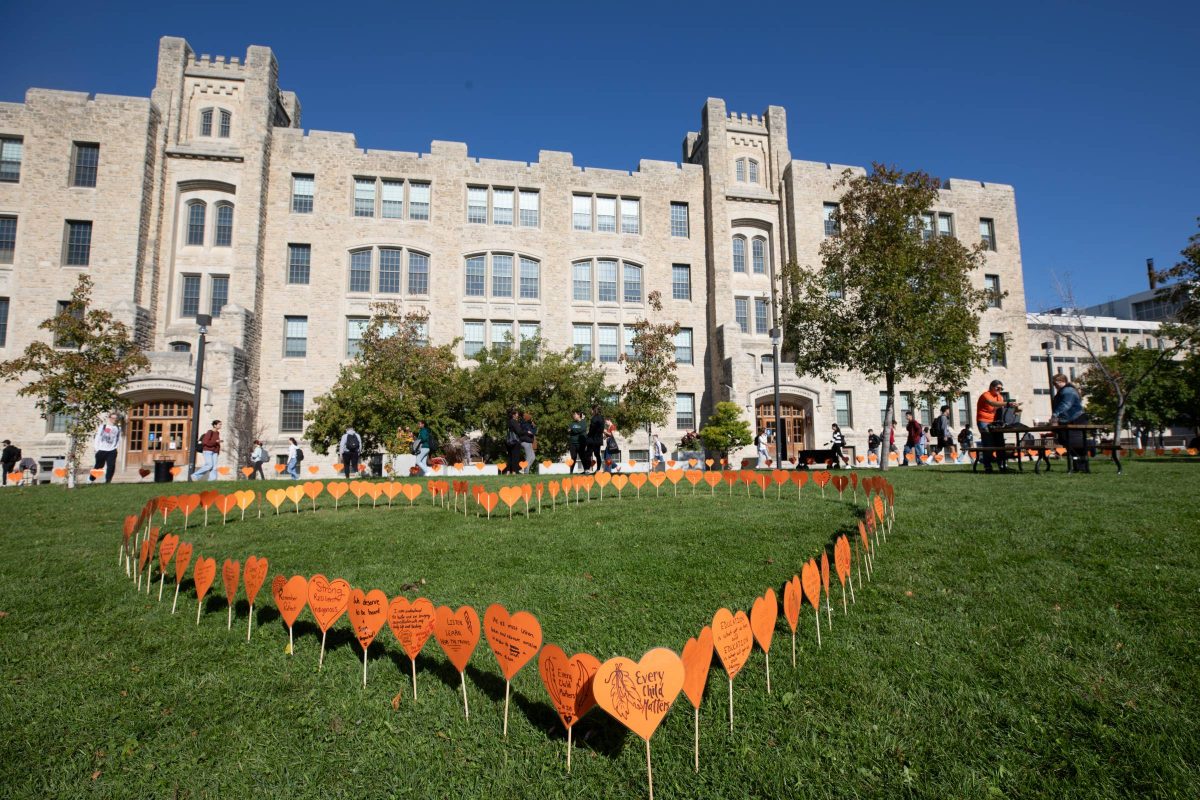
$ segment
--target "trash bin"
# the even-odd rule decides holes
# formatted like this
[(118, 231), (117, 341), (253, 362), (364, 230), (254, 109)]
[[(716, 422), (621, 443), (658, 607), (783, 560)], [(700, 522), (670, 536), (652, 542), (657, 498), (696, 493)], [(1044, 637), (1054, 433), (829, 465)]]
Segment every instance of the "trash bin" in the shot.
[(173, 476), (171, 471), (175, 464), (173, 460), (156, 460), (154, 463), (154, 483), (173, 482)]
[(369, 469), (373, 477), (383, 477), (383, 455), (378, 453), (375, 454), (371, 454), (368, 458)]

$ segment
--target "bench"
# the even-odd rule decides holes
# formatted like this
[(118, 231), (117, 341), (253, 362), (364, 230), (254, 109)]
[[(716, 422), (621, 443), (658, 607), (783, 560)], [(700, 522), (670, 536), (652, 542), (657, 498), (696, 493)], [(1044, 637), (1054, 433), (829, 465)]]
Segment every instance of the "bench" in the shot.
[(1019, 456), (1027, 454), (1031, 451), (1037, 454), (1033, 459), (1035, 463), (1035, 473), (1040, 473), (1043, 462), (1048, 472), (1050, 468), (1049, 456), (1053, 454), (1057, 457), (1056, 446), (1053, 441), (1043, 440), (1031, 444), (1018, 446), (1009, 444), (989, 446), (976, 446), (965, 449), (972, 460), (972, 472), (976, 472), (983, 453), (988, 452), (994, 453), (1000, 456), (1001, 465), (1010, 458), (1016, 458), (1019, 470), (1023, 472), (1023, 463), (1025, 459)]

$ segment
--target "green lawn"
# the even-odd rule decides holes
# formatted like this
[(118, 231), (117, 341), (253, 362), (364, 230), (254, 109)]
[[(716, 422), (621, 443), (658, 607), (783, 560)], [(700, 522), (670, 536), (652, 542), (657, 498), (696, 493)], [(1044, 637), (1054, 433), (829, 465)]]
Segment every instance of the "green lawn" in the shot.
[[(756, 649), (734, 687), (736, 729), (728, 733), (728, 686), (716, 660), (701, 713), (701, 771), (692, 772), (692, 710), (682, 693), (653, 740), (655, 797), (1200, 797), (1200, 640), (1199, 461), (1135, 460), (1119, 478), (1106, 462), (1089, 475), (976, 475), (958, 468), (890, 470), (897, 492), (897, 525), (848, 618), (838, 606), (818, 650), (809, 606), (802, 613), (796, 671), (790, 665), (790, 635), (781, 613), (771, 660), (773, 695), (767, 695), (763, 654)], [(317, 672), (319, 634), (306, 610), (297, 625), (296, 655), (286, 656), (287, 633), (270, 602), (270, 577), (260, 596), (254, 638), (246, 644), (246, 602), (240, 600), (230, 633), (219, 573), (198, 627), (194, 593), (181, 594), (179, 613), (135, 589), (115, 566), (121, 521), (157, 491), (146, 486), (4, 489), (0, 502), (0, 797), (640, 797), (646, 792), (643, 744), (596, 708), (576, 726), (573, 774), (565, 774), (565, 737), (532, 662), (514, 680), (508, 739), (500, 738), (505, 683), (484, 640), (466, 672), (472, 717), (464, 721), (458, 676), (431, 637), (417, 663), (419, 699), (412, 701), (409, 663), (385, 625), (371, 649), (369, 686), (361, 687), (361, 653), (344, 616), (331, 634), (323, 671)], [(837, 533), (852, 530), (861, 508), (807, 485), (799, 502), (790, 484), (782, 500), (747, 498), (740, 483), (730, 498), (725, 487), (654, 499), (652, 488), (552, 512), (487, 521), (431, 507), (425, 493), (414, 507), (356, 511), (348, 494), (336, 514), (327, 495), (322, 510), (191, 529), (184, 535), (203, 556), (270, 558), (270, 575), (320, 572), (393, 595), (409, 584), (437, 604), (531, 610), (541, 621), (545, 642), (606, 658), (683, 645), (722, 606), (746, 609), (767, 586), (778, 587)]]

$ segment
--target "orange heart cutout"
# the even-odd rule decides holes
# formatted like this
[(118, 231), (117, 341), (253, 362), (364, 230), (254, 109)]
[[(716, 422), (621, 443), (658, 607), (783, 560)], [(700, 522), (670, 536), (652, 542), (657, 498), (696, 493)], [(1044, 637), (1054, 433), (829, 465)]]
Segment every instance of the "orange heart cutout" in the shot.
[(225, 593), (228, 603), (232, 605), (239, 589), (240, 572), (241, 568), (240, 562), (236, 560), (225, 559), (222, 566), (222, 576)]
[(593, 680), (597, 704), (617, 720), (648, 742), (656, 730), (682, 688), (685, 680), (684, 664), (677, 654), (666, 648), (656, 648), (646, 653), (638, 663), (623, 657), (612, 658), (599, 667)]
[(637, 461), (634, 459), (629, 459), (627, 462), (628, 466), (632, 467), (636, 467)]
[(753, 635), (750, 622), (745, 612), (740, 610), (735, 614), (722, 607), (714, 615), (712, 624), (714, 648), (731, 680), (735, 678), (746, 662), (753, 646)]
[(781, 485), (789, 480), (789, 472), (782, 469), (775, 469), (771, 471), (771, 476), (773, 480), (777, 485)]
[(294, 485), (287, 487), (284, 491), (287, 498), (295, 504), (299, 504), (300, 500), (304, 498), (304, 486), (295, 483)]
[(336, 463), (332, 465), (332, 468), (335, 473), (339, 473), (343, 472), (344, 466), (342, 463)]
[(518, 462), (519, 467), (523, 470), (528, 466), (528, 462), (526, 460), (522, 460)]
[(705, 483), (714, 489), (722, 481), (722, 476), (720, 472), (712, 471), (707, 471), (703, 473)]
[(785, 618), (794, 635), (798, 624), (800, 608), (802, 601), (802, 591), (799, 577), (794, 575), (784, 586), (783, 605)]
[(243, 476), (248, 479), (249, 479), (255, 470), (251, 467), (243, 467), (239, 470)]
[(193, 554), (193, 545), (190, 543), (181, 543), (176, 550), (175, 556), (176, 574), (176, 583), (180, 584), (186, 574), (187, 569)]
[(372, 483), (368, 485), (368, 495), (370, 495), (373, 500), (378, 500), (380, 496), (384, 494), (384, 487), (382, 483)]
[(160, 572), (165, 573), (166, 568), (177, 550), (179, 543), (179, 536), (172, 534), (168, 534), (163, 536), (159, 544), (158, 551), (160, 566)]
[[(101, 469), (92, 469), (89, 473), (93, 479), (98, 480), (105, 476), (105, 470)], [(9, 474), (10, 480), (20, 481), (23, 477), (23, 472), (18, 471)]]
[(669, 468), (674, 468), (677, 462), (674, 460), (669, 460), (668, 459), (667, 464)]
[(230, 474), (230, 468), (227, 466), (220, 466), (217, 470), (218, 474), (222, 476), (226, 476)]
[(477, 471), (482, 472), (485, 466), (485, 462), (475, 462), (474, 466), (476, 467)]
[(548, 481), (547, 488), (552, 498), (556, 498), (558, 494), (560, 489), (560, 485), (558, 481)]
[(272, 582), (272, 593), (275, 604), (285, 624), (291, 628), (307, 603), (308, 592), (307, 579), (301, 575), (296, 575), (288, 579), (281, 575), (277, 575)]
[(481, 492), (477, 497), (477, 501), (489, 514), (495, 509), (499, 502), (499, 495), (494, 492)]
[(566, 728), (570, 728), (596, 704), (593, 689), (593, 680), (600, 665), (598, 658), (586, 653), (579, 653), (568, 658), (562, 649), (553, 644), (548, 644), (539, 653), (538, 670), (556, 711)]
[(277, 463), (274, 466), (275, 471), (281, 475), (286, 469), (286, 464)]
[(689, 466), (693, 468), (696, 467), (697, 463), (698, 463), (697, 459), (693, 458), (689, 458), (687, 462)]
[(698, 637), (689, 638), (683, 649), (682, 660), (685, 670), (685, 678), (683, 690), (693, 706), (698, 709), (701, 703), (710, 668), (714, 650), (712, 628), (706, 625), (701, 631)]
[(414, 483), (406, 483), (400, 485), (400, 490), (403, 495), (411, 503), (422, 493), (422, 486)]
[(273, 489), (265, 491), (265, 496), (269, 503), (277, 510), (278, 510), (281, 504), (286, 498), (286, 492), (282, 489)]
[(823, 550), (821, 554), (820, 567), (821, 577), (826, 596), (829, 596), (830, 576), (830, 564), (827, 551)]
[(548, 459), (541, 462), (543, 467), (548, 469), (552, 464), (552, 462)]
[(500, 488), (498, 493), (500, 498), (509, 508), (513, 507), (515, 503), (521, 499), (522, 493), (521, 489), (516, 486), (507, 486)]
[(739, 480), (739, 473), (736, 471), (725, 471), (721, 473), (722, 480), (731, 487)]
[(778, 601), (775, 589), (769, 587), (763, 596), (756, 598), (753, 603), (750, 616), (750, 622), (754, 637), (763, 651), (769, 653), (778, 615)]
[(480, 635), (480, 623), (476, 610), (470, 606), (463, 606), (455, 611), (446, 606), (439, 606), (435, 613), (433, 633), (437, 642), (457, 671), (463, 673), (478, 643)]
[(356, 588), (351, 591), (349, 599), (348, 614), (356, 637), (364, 651), (368, 649), (387, 618), (388, 599), (382, 590), (374, 589), (366, 593)]
[(670, 469), (665, 472), (666, 478), (676, 485), (683, 477), (683, 469)]
[(203, 600), (215, 580), (217, 568), (215, 557), (205, 558), (201, 556), (196, 559), (193, 569), (193, 576), (198, 600)]
[(216, 490), (206, 490), (199, 493), (200, 505), (207, 509), (207, 508), (211, 507), (215, 500), (218, 498), (219, 494)]
[(243, 490), (236, 493), (237, 506), (244, 511), (251, 505), (252, 505), (256, 498), (256, 493), (252, 490)]
[(860, 464), (864, 462), (864, 457), (860, 455), (856, 455), (855, 457), (856, 463), (860, 463)]
[(307, 581), (307, 603), (313, 616), (322, 632), (328, 631), (346, 610), (351, 592), (351, 588), (348, 582), (340, 578), (331, 581), (322, 574), (317, 574)]
[(523, 611), (510, 615), (505, 607), (497, 603), (489, 606), (485, 613), (483, 626), (486, 638), (506, 680), (511, 681), (512, 677), (539, 651), (542, 641), (542, 632), (539, 622), (531, 613)]
[(873, 506), (877, 520), (881, 522), (883, 521), (884, 507), (882, 498), (878, 494), (874, 497)]
[(706, 467), (710, 468), (714, 465), (714, 460), (710, 458), (706, 459), (705, 458), (705, 462)]
[(814, 608), (819, 608), (821, 592), (820, 572), (815, 560), (811, 559), (802, 567), (801, 582), (805, 597)]
[(243, 582), (249, 604), (253, 605), (266, 577), (268, 570), (268, 560), (251, 555), (246, 560), (243, 572)]
[(520, 486), (521, 497), (527, 505), (532, 496), (532, 486), (528, 484), (524, 484)]
[(220, 496), (216, 503), (216, 507), (223, 515), (226, 514), (234, 508), (238, 503), (238, 497), (234, 494)]
[(844, 535), (837, 539), (835, 546), (835, 567), (839, 580), (844, 587), (848, 576), (850, 572), (851, 556), (848, 537)]
[(410, 603), (406, 597), (398, 596), (393, 598), (388, 607), (387, 622), (393, 634), (409, 658), (414, 660), (423, 647), (434, 630), (436, 613), (432, 604), (427, 598), (418, 598)]
[(694, 486), (698, 484), (702, 480), (703, 472), (698, 470), (693, 469), (685, 471), (685, 477), (690, 484)]
[(383, 492), (388, 498), (389, 502), (399, 495), (403, 484), (397, 481), (392, 481), (381, 484)]
[(638, 490), (647, 483), (647, 473), (631, 473), (628, 477), (629, 483), (634, 486)]
[(202, 497), (196, 493), (179, 497), (177, 501), (177, 506), (185, 516), (191, 516), (201, 504)]
[(320, 468), (318, 465), (309, 465), (308, 468), (309, 473), (314, 475), (318, 473)]
[(67, 475), (67, 470), (64, 468), (55, 468), (52, 473), (57, 477), (61, 479), (65, 479)]
[(321, 481), (312, 481), (303, 483), (304, 494), (311, 500), (315, 500), (324, 490), (325, 486)]
[(594, 476), (595, 483), (602, 488), (608, 485), (612, 479), (612, 474), (607, 472), (601, 471)]
[(654, 487), (660, 487), (666, 480), (666, 472), (655, 472), (647, 474), (646, 478)]
[(937, 453), (934, 457), (935, 462), (939, 463), (943, 463), (944, 457), (942, 453)]
[(612, 486), (619, 492), (621, 492), (629, 482), (629, 476), (619, 474), (612, 477)]
[(326, 487), (326, 491), (336, 500), (338, 500), (346, 494), (349, 489), (349, 485), (344, 481), (342, 482), (330, 482)]
[(145, 568), (146, 563), (148, 562), (151, 550), (151, 543), (149, 539), (143, 539), (141, 543), (138, 562), (138, 573), (140, 574)]

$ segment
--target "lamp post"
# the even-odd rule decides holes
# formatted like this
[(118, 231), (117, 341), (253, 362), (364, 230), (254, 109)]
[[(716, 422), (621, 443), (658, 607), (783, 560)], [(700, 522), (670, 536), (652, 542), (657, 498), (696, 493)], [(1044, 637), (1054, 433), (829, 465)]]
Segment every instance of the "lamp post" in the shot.
[(200, 411), (207, 328), (212, 322), (212, 316), (205, 314), (197, 314), (196, 320), (199, 327), (199, 333), (197, 349), (196, 372), (193, 401), (192, 426), (189, 447), (188, 475), (187, 480), (191, 482), (195, 466), (197, 453), (197, 446), (200, 424)]
[(774, 410), (776, 439), (776, 462), (780, 463), (787, 459), (787, 444), (781, 417), (779, 360), (782, 337), (781, 328), (775, 327), (770, 330), (773, 353), (772, 359), (773, 369)]
[(1049, 392), (1049, 405), (1052, 413), (1054, 402), (1054, 386), (1053, 377), (1054, 373), (1053, 362), (1053, 341), (1045, 341), (1040, 345), (1045, 352), (1045, 359), (1046, 363)]

